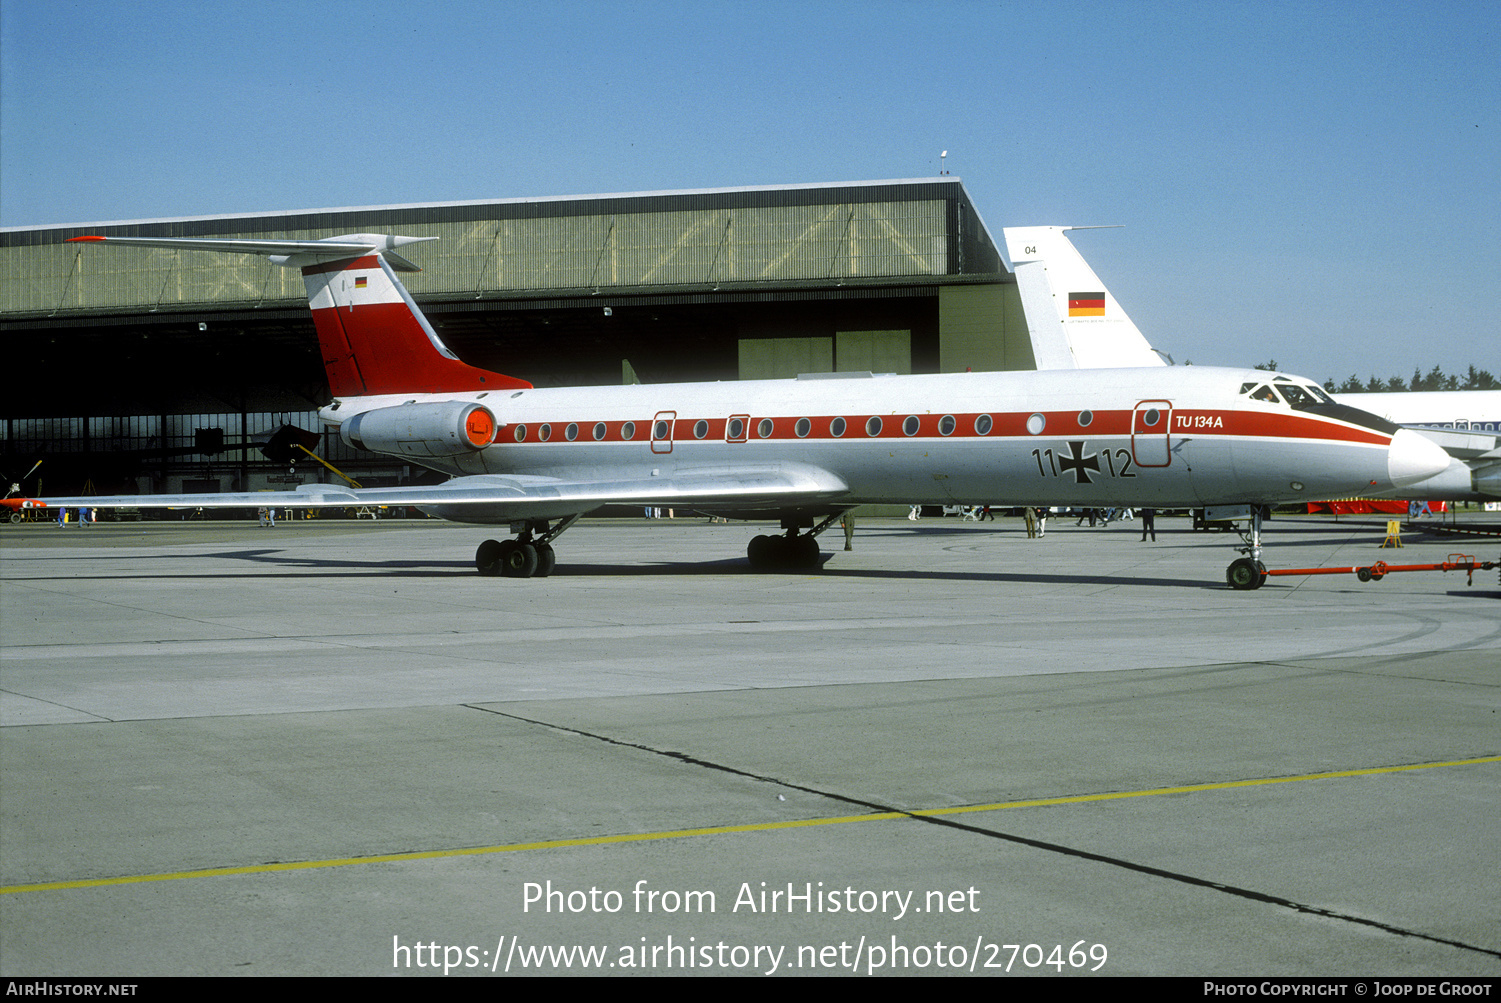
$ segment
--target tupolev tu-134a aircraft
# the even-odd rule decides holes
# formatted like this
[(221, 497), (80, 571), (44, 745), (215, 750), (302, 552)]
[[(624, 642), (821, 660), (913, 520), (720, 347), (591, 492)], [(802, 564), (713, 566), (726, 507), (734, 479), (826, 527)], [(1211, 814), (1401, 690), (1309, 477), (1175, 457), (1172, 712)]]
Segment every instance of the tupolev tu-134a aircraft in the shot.
[[(1329, 399), (1313, 380), (1294, 378), (1304, 395), (1270, 403), (1252, 398), (1261, 374), (1241, 369), (1170, 367), (929, 375), (815, 374), (780, 380), (538, 389), (520, 379), (471, 367), (445, 347), (395, 273), (418, 269), (395, 250), (429, 238), (355, 234), (314, 241), (77, 237), (73, 241), (269, 255), (273, 262), (302, 270), (333, 399), (319, 414), (347, 443), (454, 475), (441, 485), (360, 489), (319, 483), (279, 492), (51, 498), (26, 505), (109, 507), (409, 506), (458, 522), (509, 525), (514, 537), (480, 543), (474, 560), (481, 575), (544, 576), (555, 567), (554, 540), (580, 517), (607, 504), (672, 506), (735, 518), (779, 519), (784, 534), (752, 539), (747, 554), (753, 567), (815, 567), (821, 556), (816, 536), (853, 506), (871, 503), (1186, 507), (1269, 504), (1405, 486), (1429, 477), (1449, 463), (1443, 451), (1412, 431)], [(1226, 572), (1233, 587), (1256, 588), (1264, 580), (1258, 545)], [(1092, 300), (1068, 311), (1098, 310)]]

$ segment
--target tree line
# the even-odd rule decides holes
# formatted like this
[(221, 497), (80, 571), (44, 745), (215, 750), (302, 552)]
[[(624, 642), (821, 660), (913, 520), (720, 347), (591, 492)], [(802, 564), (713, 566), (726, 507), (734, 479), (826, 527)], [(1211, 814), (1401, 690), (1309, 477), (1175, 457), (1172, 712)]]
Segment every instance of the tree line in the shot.
[[(1373, 374), (1364, 380), (1354, 373), (1341, 383), (1331, 378), (1324, 381), (1324, 388), (1332, 393), (1439, 391), (1501, 390), (1501, 382), (1491, 373), (1472, 364), (1463, 376), (1444, 373), (1438, 364), (1426, 373), (1416, 367), (1410, 381), (1397, 374), (1385, 380)], [(1279, 371), (1276, 359), (1255, 366), (1256, 370)]]

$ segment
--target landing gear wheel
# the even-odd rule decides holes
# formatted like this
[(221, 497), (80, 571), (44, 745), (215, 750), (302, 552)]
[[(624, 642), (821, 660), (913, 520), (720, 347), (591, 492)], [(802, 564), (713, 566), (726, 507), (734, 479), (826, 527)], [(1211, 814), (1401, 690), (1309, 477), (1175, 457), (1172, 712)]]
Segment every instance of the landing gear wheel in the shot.
[(538, 556), (535, 546), (508, 539), (501, 544), (501, 556), (502, 574), (508, 577), (527, 578), (534, 576), (538, 566)]
[(1245, 558), (1240, 558), (1228, 565), (1226, 576), (1227, 582), (1232, 589), (1239, 590), (1253, 590), (1259, 588), (1265, 580), (1266, 575), (1264, 566), (1260, 562)]
[(756, 570), (791, 569), (812, 569), (818, 567), (821, 555), (819, 545), (814, 537), (805, 534), (791, 537), (762, 535), (755, 537), (747, 547), (747, 555), (752, 568)]
[(763, 570), (773, 566), (776, 562), (777, 547), (776, 538), (764, 535), (759, 535), (752, 540), (748, 546), (747, 555), (751, 567), (756, 570)]
[(534, 577), (547, 577), (554, 570), (556, 558), (555, 552), (551, 544), (536, 544), (538, 562)]
[(502, 543), (493, 539), (482, 542), (477, 549), (475, 562), (478, 572), (481, 576), (497, 576), (501, 574)]

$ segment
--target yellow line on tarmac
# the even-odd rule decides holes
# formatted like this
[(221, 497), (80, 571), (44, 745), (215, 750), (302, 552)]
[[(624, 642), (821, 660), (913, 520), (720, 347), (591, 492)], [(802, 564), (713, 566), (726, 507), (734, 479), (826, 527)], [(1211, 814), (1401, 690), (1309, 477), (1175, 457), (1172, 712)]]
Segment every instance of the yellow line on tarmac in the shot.
[(906, 814), (920, 817), (925, 816), (959, 814), (1009, 808), (1060, 805), (1171, 794), (1189, 793), (1325, 779), (1357, 777), (1454, 766), (1501, 762), (1501, 755), (1454, 761), (1413, 764), (1342, 771), (1338, 771), (1283, 777), (1263, 778), (1141, 790), (1000, 803), (937, 809), (914, 810)]
[(979, 805), (873, 813), (846, 816), (554, 840), (443, 850), (405, 852), (384, 855), (213, 868), (166, 873), (0, 886), (0, 894), (101, 887), (196, 878), (308, 870), (365, 864), (403, 862), (546, 849), (627, 843), (698, 836), (767, 831), (829, 825), (984, 812), (1013, 808), (1052, 806), (1172, 794), (1181, 794), (1317, 780), (1358, 777), (1455, 766), (1501, 762), (1501, 755), (1454, 761), (1425, 763), (1118, 792), (1004, 802)]

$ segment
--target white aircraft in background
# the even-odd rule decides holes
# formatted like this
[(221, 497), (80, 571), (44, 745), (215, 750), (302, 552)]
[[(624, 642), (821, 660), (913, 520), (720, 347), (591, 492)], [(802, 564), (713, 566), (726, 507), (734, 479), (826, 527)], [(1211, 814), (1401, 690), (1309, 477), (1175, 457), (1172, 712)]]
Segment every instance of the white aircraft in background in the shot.
[(1452, 459), (1444, 471), (1407, 489), (1405, 494), (1414, 498), (1474, 501), (1493, 501), (1501, 498), (1501, 391), (1499, 390), (1361, 393), (1339, 395), (1336, 399), (1416, 431), (1445, 449)]
[[(782, 380), (544, 389), (463, 363), (442, 343), (394, 272), (416, 268), (394, 250), (426, 238), (355, 234), (313, 241), (82, 237), (73, 240), (133, 246), (262, 254), (303, 274), (334, 400), (319, 413), (347, 443), (454, 475), (442, 485), (364, 489), (317, 483), (281, 492), (57, 498), (30, 505), (109, 507), (410, 506), (453, 521), (509, 525), (515, 537), (479, 544), (475, 566), (485, 575), (543, 576), (554, 568), (553, 541), (582, 515), (608, 504), (671, 506), (739, 518), (779, 518), (784, 535), (755, 537), (747, 550), (752, 567), (814, 567), (821, 557), (815, 536), (851, 507), (871, 503), (1187, 507), (1267, 504), (1406, 486), (1444, 468), (1448, 456), (1416, 433), (1328, 399), (1313, 380), (1287, 377), (1315, 401), (1257, 400), (1263, 374), (1241, 369), (1167, 367), (885, 376), (862, 373), (817, 374)], [(1258, 541), (1226, 574), (1233, 587), (1253, 590), (1265, 579)]]
[[(1068, 230), (1094, 227), (1048, 227), (1004, 228), (1003, 235), (1016, 276), (1038, 369), (1091, 369), (1168, 365), (1139, 331), (1064, 234)], [(1394, 424), (1415, 430), (1447, 451), (1451, 461), (1431, 478), (1395, 489), (1361, 489), (1363, 496), (1407, 496), (1451, 500), (1490, 500), (1501, 498), (1501, 391), (1476, 391), (1342, 394), (1331, 398), (1304, 379), (1277, 372), (1256, 371), (1252, 396), (1301, 408), (1307, 403), (1332, 401), (1374, 414)]]

